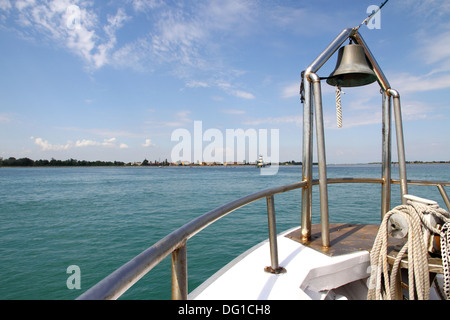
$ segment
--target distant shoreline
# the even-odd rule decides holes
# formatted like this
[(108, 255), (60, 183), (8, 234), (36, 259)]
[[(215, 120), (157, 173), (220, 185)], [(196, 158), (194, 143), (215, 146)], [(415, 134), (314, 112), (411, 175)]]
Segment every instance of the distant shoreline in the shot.
[[(51, 160), (34, 160), (27, 158), (23, 158), (17, 159), (13, 157), (6, 159), (0, 158), (0, 167), (235, 167), (248, 166), (255, 167), (256, 163), (247, 162), (219, 163), (182, 163), (169, 163), (166, 158), (164, 161), (157, 161), (151, 162), (146, 159), (141, 162), (129, 162), (127, 163), (119, 161), (91, 161), (71, 159), (65, 160), (57, 160), (52, 158)], [(450, 161), (406, 161), (406, 164), (449, 164)], [(381, 162), (370, 162), (368, 163), (326, 164), (330, 166), (337, 165), (381, 165)], [(281, 166), (302, 165), (302, 162), (293, 160), (278, 163)], [(398, 162), (392, 162), (393, 165), (398, 165)], [(317, 166), (317, 161), (312, 164)], [(265, 165), (271, 165), (269, 163)]]

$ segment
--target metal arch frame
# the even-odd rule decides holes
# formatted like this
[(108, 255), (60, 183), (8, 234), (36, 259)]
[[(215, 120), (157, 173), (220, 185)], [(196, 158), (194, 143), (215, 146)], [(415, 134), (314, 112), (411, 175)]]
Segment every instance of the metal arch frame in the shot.
[(382, 109), (383, 107), (382, 130), (382, 193), (381, 218), (390, 210), (391, 172), (391, 96), (393, 100), (397, 142), (401, 196), (402, 202), (404, 203), (403, 195), (408, 193), (407, 188), (406, 165), (401, 112), (400, 97), (399, 93), (391, 87), (387, 79), (367, 45), (357, 28), (345, 28), (312, 63), (303, 73), (304, 94), (303, 125), (303, 180), (306, 184), (302, 191), (301, 235), (304, 240), (310, 239), (311, 234), (312, 169), (313, 149), (313, 116), (315, 113), (319, 178), (321, 222), (322, 228), (322, 245), (327, 248), (330, 244), (329, 235), (329, 221), (325, 140), (323, 120), (320, 77), (316, 73), (343, 44), (349, 38), (363, 47), (368, 60), (372, 66), (383, 94)]

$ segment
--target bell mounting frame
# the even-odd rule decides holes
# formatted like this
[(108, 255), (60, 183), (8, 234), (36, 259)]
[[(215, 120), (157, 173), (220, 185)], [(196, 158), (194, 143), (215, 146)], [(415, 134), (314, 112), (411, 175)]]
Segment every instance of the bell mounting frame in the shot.
[(401, 201), (406, 203), (403, 196), (408, 193), (404, 144), (400, 98), (399, 93), (390, 86), (389, 82), (363, 38), (359, 32), (359, 27), (344, 29), (302, 73), (303, 129), (302, 179), (307, 183), (302, 190), (301, 237), (305, 241), (311, 238), (311, 228), (312, 214), (311, 210), (312, 192), (313, 142), (313, 119), (315, 117), (317, 142), (317, 156), (319, 176), (320, 207), (322, 242), (322, 247), (330, 247), (327, 180), (325, 141), (321, 87), (321, 78), (316, 74), (320, 69), (343, 44), (348, 39), (363, 47), (366, 58), (371, 65), (382, 94), (382, 173), (381, 220), (390, 209), (391, 203), (391, 169), (392, 165), (391, 156), (391, 142), (392, 138), (391, 121), (392, 100), (394, 110), (400, 182)]

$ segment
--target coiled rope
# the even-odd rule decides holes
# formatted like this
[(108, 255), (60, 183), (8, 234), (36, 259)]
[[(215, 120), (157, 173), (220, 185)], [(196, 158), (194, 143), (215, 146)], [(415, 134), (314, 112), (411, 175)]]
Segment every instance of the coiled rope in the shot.
[[(425, 228), (429, 230), (433, 233), (441, 236), (441, 252), (443, 264), (444, 278), (444, 291), (447, 299), (450, 299), (450, 276), (449, 272), (450, 228), (450, 214), (446, 211), (437, 205), (427, 205), (413, 201), (408, 201), (406, 205), (401, 205), (393, 209), (386, 214), (381, 224), (370, 255), (371, 267), (371, 274), (368, 285), (369, 289), (367, 298), (371, 300), (380, 300), (384, 299), (391, 300), (396, 298), (396, 280), (399, 275), (400, 265), (401, 260), (406, 253), (408, 254), (408, 275), (409, 299), (414, 300), (417, 293), (417, 299), (421, 300), (429, 299), (430, 289), (428, 266), (428, 258), (427, 245), (424, 240), (423, 233)], [(389, 276), (389, 267), (387, 257), (388, 235), (388, 224), (389, 218), (394, 214), (399, 214), (408, 222), (408, 240), (399, 252), (396, 257)], [(424, 216), (426, 214), (432, 214), (445, 223), (442, 228), (432, 226)]]

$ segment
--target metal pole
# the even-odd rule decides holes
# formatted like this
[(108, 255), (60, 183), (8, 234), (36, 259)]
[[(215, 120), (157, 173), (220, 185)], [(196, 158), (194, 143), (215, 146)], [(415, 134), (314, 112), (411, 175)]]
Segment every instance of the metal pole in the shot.
[(272, 195), (266, 197), (267, 203), (268, 222), (269, 234), (269, 240), (271, 260), (271, 266), (264, 269), (267, 272), (278, 274), (279, 273), (285, 272), (284, 268), (279, 266), (278, 257), (277, 235), (276, 228), (275, 208), (274, 203), (274, 196)]
[(387, 91), (391, 88), (389, 82), (381, 69), (379, 65), (363, 38), (359, 32), (356, 32), (351, 36), (355, 42), (356, 43), (362, 45), (364, 49), (366, 55), (373, 68), (374, 73), (376, 74), (379, 85), (382, 87), (383, 91)]
[(312, 179), (313, 143), (312, 133), (313, 129), (313, 119), (311, 78), (310, 76), (319, 70), (341, 46), (345, 41), (357, 31), (355, 28), (345, 28), (328, 46), (308, 67), (305, 71), (303, 80), (304, 84), (305, 100), (303, 118), (303, 164), (302, 162), (303, 180), (307, 182), (307, 184), (302, 190), (302, 207), (301, 230), (301, 234), (302, 240), (309, 240), (311, 236), (311, 219), (312, 187), (311, 183)]
[(328, 200), (327, 183), (326, 154), (325, 149), (325, 140), (323, 119), (322, 104), (321, 89), (320, 78), (315, 73), (311, 73), (310, 78), (313, 83), (314, 90), (315, 112), (316, 125), (317, 143), (319, 178), (320, 201), (321, 219), (322, 243), (322, 247), (330, 247), (329, 230)]
[(311, 64), (305, 71), (305, 76), (308, 77), (310, 73), (316, 73), (325, 63), (340, 47), (346, 40), (357, 31), (353, 28), (345, 28), (330, 44)]
[(384, 90), (381, 98), (383, 99), (382, 104), (383, 119), (382, 120), (382, 176), (383, 182), (382, 187), (381, 210), (381, 220), (383, 220), (385, 214), (390, 210), (391, 200), (391, 100), (389, 94), (388, 96)]
[(399, 93), (395, 90), (389, 88), (388, 92), (393, 98), (394, 111), (397, 142), (398, 157), (399, 169), (399, 173), (401, 193), (402, 204), (406, 204), (406, 200), (403, 196), (408, 193), (407, 180), (406, 170), (405, 151), (403, 133), (402, 121), (401, 110), (400, 97)]
[(438, 186), (437, 184), (437, 186), (444, 201), (446, 205), (448, 210), (450, 211), (450, 201), (446, 192), (443, 186), (439, 184)]
[(186, 241), (180, 247), (173, 251), (171, 255), (172, 267), (172, 285), (171, 283), (172, 291), (172, 300), (187, 300), (188, 295), (187, 272), (187, 250)]
[(313, 137), (312, 133), (313, 127), (313, 116), (311, 94), (311, 84), (306, 77), (303, 79), (305, 99), (303, 114), (303, 138), (302, 173), (302, 180), (307, 182), (307, 184), (302, 190), (302, 204), (301, 227), (301, 236), (304, 241), (309, 240), (311, 236), (311, 220), (312, 212), (311, 208), (312, 194), (312, 153)]

